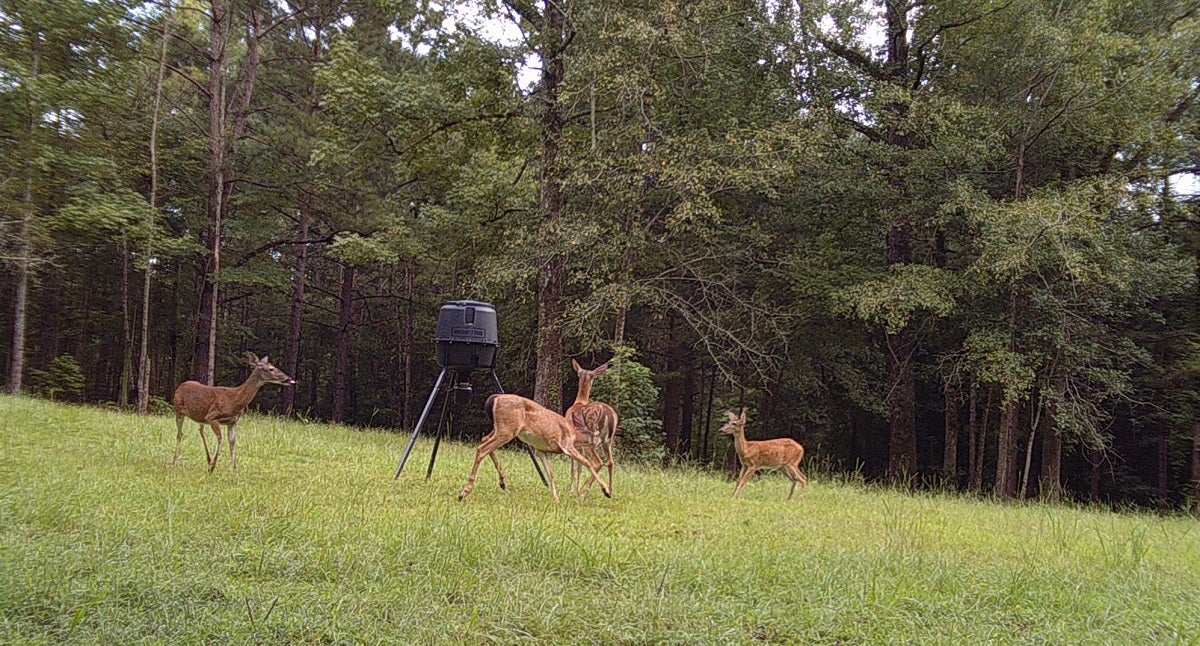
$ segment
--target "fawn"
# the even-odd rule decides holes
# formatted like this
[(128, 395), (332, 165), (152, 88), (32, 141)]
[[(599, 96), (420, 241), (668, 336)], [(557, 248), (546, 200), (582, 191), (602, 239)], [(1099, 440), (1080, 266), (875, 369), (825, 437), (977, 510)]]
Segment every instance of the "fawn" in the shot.
[(719, 431), (733, 436), (734, 446), (742, 466), (741, 472), (733, 492), (734, 498), (751, 476), (760, 468), (769, 468), (782, 467), (792, 484), (788, 497), (789, 501), (795, 491), (797, 482), (801, 487), (801, 498), (808, 479), (798, 467), (805, 454), (803, 446), (789, 438), (783, 438), (759, 441), (746, 441), (744, 432), (746, 420), (745, 411), (741, 412), (740, 416), (728, 411), (728, 421)]

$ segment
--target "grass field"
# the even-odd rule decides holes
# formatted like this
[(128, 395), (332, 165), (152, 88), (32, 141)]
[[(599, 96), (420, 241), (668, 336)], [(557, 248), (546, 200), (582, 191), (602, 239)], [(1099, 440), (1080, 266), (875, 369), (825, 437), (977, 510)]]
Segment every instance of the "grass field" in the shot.
[(239, 473), (230, 473), (227, 453), (208, 475), (195, 425), (188, 423), (180, 465), (173, 468), (174, 418), (148, 417), (0, 395), (0, 643), (460, 643), (633, 644), (786, 643), (807, 644), (1200, 644), (1200, 524), (1194, 520), (1033, 505), (1006, 505), (932, 494), (910, 494), (812, 477), (805, 500), (786, 502), (787, 481), (780, 473), (757, 477), (733, 501), (732, 482), (716, 474), (618, 465), (613, 500), (594, 492), (584, 501), (566, 492), (566, 461), (555, 461), (563, 501), (554, 505), (523, 452), (501, 450), (511, 484), (500, 491), (490, 461), (482, 464), (477, 488), (465, 502), (457, 502), (474, 447), (444, 442), (431, 480), (423, 479), (431, 444), (422, 438), (399, 481), (391, 478), (407, 437), (249, 415), (239, 427)]

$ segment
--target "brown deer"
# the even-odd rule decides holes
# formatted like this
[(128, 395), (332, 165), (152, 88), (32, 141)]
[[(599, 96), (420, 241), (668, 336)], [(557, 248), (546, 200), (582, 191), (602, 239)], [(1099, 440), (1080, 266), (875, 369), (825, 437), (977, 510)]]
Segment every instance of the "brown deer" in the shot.
[(790, 438), (783, 438), (759, 441), (747, 441), (744, 433), (746, 420), (745, 411), (741, 412), (740, 416), (728, 411), (728, 421), (719, 431), (733, 436), (734, 446), (742, 466), (741, 472), (733, 492), (734, 498), (751, 476), (760, 468), (771, 468), (782, 467), (792, 484), (788, 499), (792, 498), (798, 482), (801, 487), (801, 498), (808, 479), (798, 467), (804, 456), (804, 447)]
[[(592, 370), (583, 369), (577, 361), (572, 358), (572, 365), (578, 376), (577, 396), (564, 415), (577, 431), (577, 446), (594, 466), (607, 465), (609, 487), (613, 485), (613, 469), (615, 464), (613, 450), (613, 445), (618, 425), (618, 416), (614, 409), (606, 403), (590, 400), (590, 392), (595, 378), (610, 368), (607, 362)], [(582, 471), (578, 463), (571, 462), (571, 491), (578, 490)], [(581, 497), (586, 496), (595, 479), (589, 479), (585, 489), (581, 490)], [(598, 453), (603, 450), (603, 457)]]
[(562, 453), (586, 467), (599, 483), (605, 496), (612, 497), (608, 485), (600, 478), (592, 464), (575, 448), (575, 431), (563, 416), (542, 406), (531, 400), (514, 394), (493, 394), (485, 401), (485, 408), (493, 422), (493, 431), (485, 436), (477, 449), (472, 468), (466, 483), (459, 496), (460, 502), (472, 491), (479, 466), (485, 455), (490, 457), (498, 472), (502, 489), (506, 488), (506, 475), (494, 451), (515, 438), (519, 438), (533, 449), (543, 465), (554, 501), (559, 500), (548, 455)]
[[(237, 423), (246, 408), (264, 383), (294, 385), (295, 381), (270, 363), (266, 355), (260, 359), (253, 353), (247, 351), (244, 356), (253, 369), (250, 376), (238, 387), (209, 386), (196, 381), (186, 381), (179, 385), (173, 394), (173, 404), (176, 415), (177, 429), (177, 440), (172, 466), (177, 463), (183, 436), (183, 422), (185, 417), (200, 423), (199, 430), (205, 449), (210, 473), (215, 469), (222, 442), (221, 424), (227, 425), (230, 458), (233, 470), (238, 469), (235, 450)], [(210, 455), (206, 437), (205, 425), (210, 425), (216, 436), (216, 451)]]

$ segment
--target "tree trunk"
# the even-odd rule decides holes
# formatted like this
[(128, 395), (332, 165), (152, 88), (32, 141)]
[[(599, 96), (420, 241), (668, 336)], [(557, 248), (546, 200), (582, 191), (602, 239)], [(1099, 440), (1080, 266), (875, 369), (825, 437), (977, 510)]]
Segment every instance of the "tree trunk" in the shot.
[(22, 391), (25, 359), (26, 328), (28, 309), (28, 296), (32, 259), (32, 245), (31, 241), (33, 212), (32, 195), (32, 160), (27, 160), (26, 175), (22, 192), (22, 215), (18, 230), (17, 274), (14, 299), (14, 315), (12, 349), (9, 379), (9, 389), (14, 395)]
[[(896, 334), (888, 335), (887, 342), (891, 357), (889, 400), (889, 453), (888, 476), (893, 483), (907, 483), (916, 472), (915, 381), (913, 364), (917, 342), (914, 330), (906, 329)], [(908, 13), (912, 8), (909, 2), (885, 2), (886, 56), (884, 72), (890, 84), (900, 88), (907, 87), (909, 79), (909, 26)], [(913, 227), (902, 204), (897, 219), (891, 223), (886, 239), (886, 260), (888, 267), (911, 263)], [(887, 143), (895, 152), (889, 175), (889, 183), (899, 196), (908, 180), (905, 152), (911, 145), (911, 137), (900, 123), (888, 128)], [(908, 112), (908, 105), (902, 101), (894, 101), (885, 108), (900, 122)]]
[(916, 472), (915, 384), (912, 362), (916, 344), (912, 332), (906, 330), (896, 335), (889, 335), (888, 344), (892, 357), (891, 387), (889, 391), (889, 406), (890, 410), (888, 479), (894, 484), (907, 484)]
[(1191, 427), (1191, 452), (1189, 470), (1190, 477), (1189, 478), (1191, 489), (1190, 493), (1191, 497), (1191, 513), (1200, 517), (1200, 421), (1193, 421)]
[(401, 369), (403, 382), (401, 396), (402, 428), (412, 428), (413, 423), (411, 406), (413, 389), (412, 377), (413, 373), (414, 337), (415, 278), (416, 268), (416, 263), (408, 260), (404, 265), (405, 298), (401, 315), (400, 352)]
[(955, 489), (958, 485), (957, 463), (958, 459), (958, 445), (961, 432), (960, 403), (961, 395), (960, 386), (957, 380), (953, 378), (947, 378), (944, 382), (944, 438), (943, 463), (942, 468), (944, 476)]
[(1041, 473), (1039, 481), (1039, 491), (1042, 499), (1052, 503), (1059, 503), (1062, 499), (1061, 471), (1062, 453), (1062, 439), (1057, 429), (1052, 426), (1043, 434)]
[(225, 75), (227, 61), (226, 39), (230, 24), (230, 12), (224, 0), (210, 0), (210, 68), (207, 91), (209, 114), (208, 185), (209, 255), (201, 267), (201, 313), (198, 320), (193, 372), (202, 382), (212, 384), (214, 379), (220, 300), (218, 282), (221, 266), (222, 230), (234, 184), (227, 177), (233, 159), (233, 148), (244, 129), (255, 82), (258, 62), (258, 22), (260, 17), (257, 9), (252, 9), (248, 16), (245, 61), (239, 76), (238, 112), (229, 128), (228, 85)]
[[(300, 241), (293, 267), (293, 287), (290, 307), (287, 343), (285, 350), (284, 371), (295, 378), (299, 373), (299, 359), (307, 276), (307, 266), (309, 227), (312, 208), (312, 196), (307, 192), (303, 192), (298, 204), (298, 220), (297, 233)], [(309, 62), (313, 67), (321, 61), (323, 25), (316, 19), (309, 26), (313, 32), (311, 56)], [(307, 102), (306, 111), (310, 119), (316, 114), (319, 100), (312, 75), (306, 81), (305, 93)], [(282, 393), (281, 404), (283, 415), (292, 416), (296, 407), (297, 388), (285, 388)]]
[(198, 288), (200, 294), (193, 357), (193, 378), (210, 385), (214, 384), (215, 358), (219, 297), (216, 279), (220, 268), (221, 232), (225, 196), (226, 98), (225, 65), (226, 61), (225, 36), (228, 16), (223, 0), (210, 0), (209, 30), (210, 42), (210, 65), (207, 92), (209, 116), (207, 190), (207, 215), (208, 219), (207, 242), (207, 256), (199, 267)]
[(1159, 436), (1157, 445), (1158, 453), (1158, 471), (1157, 484), (1158, 488), (1156, 505), (1158, 513), (1163, 514), (1167, 513), (1170, 508), (1171, 454), (1171, 447), (1169, 430), (1165, 422), (1159, 422)]
[(1031, 476), (1033, 451), (1039, 428), (1045, 419), (1044, 410), (1044, 399), (1039, 397), (1038, 403), (1029, 426), (1030, 431), (1025, 444), (1023, 467), (1020, 472), (1020, 481), (1018, 497), (1025, 500), (1028, 496), (1028, 486)]
[(1089, 501), (1094, 503), (1100, 500), (1101, 469), (1103, 461), (1103, 454), (1100, 449), (1093, 447), (1087, 447), (1085, 455), (1089, 465), (1088, 486), (1088, 491)]
[(1016, 439), (1019, 416), (1019, 402), (1003, 402), (1000, 420), (997, 447), (997, 456), (995, 496), (1002, 501), (1011, 498), (1015, 493), (1016, 489), (1013, 474), (1013, 449)]
[(130, 248), (127, 240), (122, 240), (117, 247), (120, 258), (119, 267), (120, 274), (119, 281), (119, 289), (121, 297), (121, 307), (122, 329), (123, 334), (120, 372), (117, 399), (117, 403), (120, 408), (126, 408), (130, 401), (130, 388), (133, 376), (133, 330), (132, 315), (130, 307)]
[(153, 266), (153, 245), (156, 220), (158, 177), (158, 129), (168, 49), (168, 23), (169, 17), (169, 6), (164, 15), (160, 47), (160, 55), (155, 85), (149, 142), (150, 172), (150, 184), (149, 207), (144, 254), (145, 267), (143, 276), (140, 341), (137, 381), (137, 399), (136, 403), (138, 414), (147, 414), (150, 394), (149, 323)]
[(351, 335), (354, 286), (356, 275), (356, 267), (347, 265), (343, 267), (340, 295), (340, 302), (337, 333), (335, 343), (335, 367), (333, 379), (333, 398), (332, 421), (341, 423), (346, 420), (349, 377), (349, 350)]
[(539, 270), (538, 285), (538, 333), (534, 393), (534, 401), (553, 410), (561, 412), (563, 383), (562, 370), (563, 354), (560, 321), (563, 311), (563, 292), (566, 273), (566, 265), (556, 230), (560, 224), (564, 207), (562, 171), (558, 160), (563, 133), (564, 121), (560, 96), (561, 84), (565, 77), (566, 22), (561, 5), (556, 2), (546, 2), (543, 10), (537, 47), (542, 61), (541, 92), (543, 103), (540, 132), (541, 163), (540, 186), (540, 208), (544, 223), (546, 256)]
[(691, 457), (693, 453), (693, 437), (695, 401), (697, 394), (697, 382), (694, 362), (689, 355), (683, 368), (684, 372), (682, 376), (683, 387), (680, 422), (680, 454)]
[[(298, 233), (300, 244), (297, 250), (293, 268), (293, 287), (290, 307), (288, 331), (283, 371), (290, 376), (298, 375), (300, 347), (304, 306), (308, 247), (309, 221), (311, 206), (311, 199), (306, 193), (300, 202), (298, 212)], [(283, 388), (281, 402), (283, 416), (291, 416), (295, 409), (296, 388)]]
[[(28, 101), (27, 137), (21, 205), (22, 211), (17, 236), (16, 273), (12, 350), (9, 377), (9, 391), (14, 394), (21, 393), (25, 368), (25, 352), (29, 286), (32, 268), (32, 242), (34, 209), (32, 191), (34, 162), (35, 138), (40, 111), (36, 103), (36, 99), (31, 89)], [(29, 85), (36, 86), (40, 64), (40, 36), (36, 32), (31, 35), (31, 64), (29, 76)]]
[[(983, 438), (978, 417), (978, 385), (973, 379), (969, 390), (968, 415), (968, 490), (975, 493), (979, 492), (982, 486), (982, 462), (979, 447), (983, 446)], [(986, 426), (986, 412), (983, 422)]]
[(682, 413), (684, 389), (680, 357), (675, 339), (675, 318), (673, 313), (662, 318), (659, 337), (663, 344), (662, 348), (666, 356), (665, 379), (662, 393), (663, 411), (662, 410), (665, 445), (669, 458), (675, 458), (682, 454)]

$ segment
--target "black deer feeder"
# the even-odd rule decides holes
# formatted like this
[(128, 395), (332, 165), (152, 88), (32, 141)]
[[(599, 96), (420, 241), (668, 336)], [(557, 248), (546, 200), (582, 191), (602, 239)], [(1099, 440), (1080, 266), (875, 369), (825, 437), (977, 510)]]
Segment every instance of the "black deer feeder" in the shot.
[[(443, 424), (451, 398), (459, 405), (467, 404), (472, 394), (472, 374), (480, 369), (489, 371), (498, 393), (505, 392), (495, 370), (499, 344), (496, 312), (492, 304), (476, 301), (448, 301), (440, 307), (436, 333), (436, 360), (441, 369), (412, 433), (393, 478), (398, 479), (438, 394), (445, 383), (448, 391), (444, 400), (426, 477), (430, 477), (442, 435)], [(546, 481), (531, 449), (525, 446), (544, 485)], [(453, 373), (450, 382), (446, 384), (447, 373)]]

